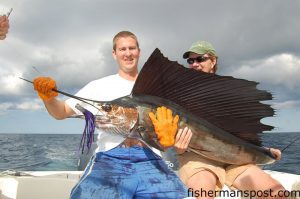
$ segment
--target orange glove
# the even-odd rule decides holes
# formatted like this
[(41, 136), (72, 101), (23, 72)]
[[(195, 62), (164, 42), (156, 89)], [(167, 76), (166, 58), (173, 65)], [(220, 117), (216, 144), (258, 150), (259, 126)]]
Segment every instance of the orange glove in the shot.
[(58, 96), (58, 93), (52, 90), (55, 89), (56, 89), (56, 81), (49, 77), (38, 77), (33, 80), (34, 87), (34, 91), (35, 89), (37, 91), (40, 98), (45, 101), (48, 101), (52, 99), (57, 96)]
[(177, 115), (173, 118), (171, 110), (166, 108), (167, 107), (162, 106), (157, 108), (156, 117), (153, 112), (149, 112), (149, 116), (154, 126), (155, 131), (158, 137), (160, 144), (165, 147), (170, 147), (174, 145), (175, 141), (175, 135), (177, 131), (179, 116)]

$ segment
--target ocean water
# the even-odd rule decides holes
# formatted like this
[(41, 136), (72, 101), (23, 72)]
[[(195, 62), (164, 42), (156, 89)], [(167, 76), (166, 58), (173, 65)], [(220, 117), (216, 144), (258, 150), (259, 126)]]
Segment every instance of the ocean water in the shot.
[[(81, 135), (77, 134), (0, 134), (0, 171), (10, 170), (8, 169), (23, 171), (42, 171), (77, 170), (78, 166), (78, 161), (80, 153), (78, 149)], [(264, 145), (280, 149), (284, 149), (282, 153), (282, 159), (274, 164), (265, 166), (264, 169), (268, 169), (296, 174), (300, 174), (300, 133), (265, 133), (262, 137)]]
[(57, 171), (62, 170), (77, 170), (77, 165), (79, 154), (78, 149), (81, 135), (77, 134), (0, 134), (0, 171), (11, 169), (15, 170), (30, 171), (48, 171), (53, 170)]

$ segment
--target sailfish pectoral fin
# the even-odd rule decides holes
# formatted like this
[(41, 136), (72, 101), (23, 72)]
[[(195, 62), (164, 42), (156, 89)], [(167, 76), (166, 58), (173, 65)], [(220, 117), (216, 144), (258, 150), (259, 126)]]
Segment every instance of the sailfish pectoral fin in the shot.
[(134, 128), (133, 128), (130, 133), (128, 137), (131, 138), (135, 138), (140, 140), (146, 144), (157, 149), (161, 151), (162, 151), (166, 150), (164, 148), (159, 142), (155, 134), (155, 133), (148, 131), (142, 126), (138, 126)]

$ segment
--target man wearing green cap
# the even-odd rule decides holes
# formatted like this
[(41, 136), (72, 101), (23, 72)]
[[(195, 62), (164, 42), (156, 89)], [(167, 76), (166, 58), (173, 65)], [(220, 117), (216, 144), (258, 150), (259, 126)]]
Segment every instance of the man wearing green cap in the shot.
[(217, 69), (217, 61), (218, 57), (214, 48), (209, 42), (205, 41), (198, 41), (194, 43), (193, 43), (189, 50), (183, 54), (183, 58), (186, 59), (190, 67), (196, 70), (205, 72), (210, 73), (215, 73)]
[[(261, 169), (257, 166), (252, 164), (236, 166), (237, 165), (225, 165), (202, 157), (192, 152), (186, 151), (189, 143), (192, 137), (192, 132), (187, 127), (178, 131), (174, 147), (178, 155), (178, 159), (180, 166), (179, 171), (179, 175), (181, 179), (187, 186), (193, 190), (201, 190), (201, 194), (200, 198), (214, 198), (204, 194), (210, 191), (221, 190), (225, 184), (229, 187), (234, 189), (260, 191), (267, 190), (271, 190), (274, 195), (278, 193), (279, 190), (284, 190), (284, 187)], [(216, 73), (218, 57), (216, 52), (212, 44), (206, 41), (198, 41), (193, 43), (189, 50), (183, 54), (183, 58), (187, 60), (190, 68), (207, 73)], [(277, 159), (281, 159), (281, 154), (280, 150), (271, 148), (270, 150)], [(257, 179), (259, 176), (259, 182)]]

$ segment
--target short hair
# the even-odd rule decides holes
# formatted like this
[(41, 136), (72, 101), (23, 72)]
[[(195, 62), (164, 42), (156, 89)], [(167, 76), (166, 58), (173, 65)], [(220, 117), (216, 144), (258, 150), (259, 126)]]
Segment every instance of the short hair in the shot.
[(136, 36), (136, 35), (129, 31), (122, 31), (118, 33), (114, 36), (113, 41), (113, 50), (116, 50), (116, 42), (119, 38), (124, 37), (122, 38), (126, 37), (130, 37), (133, 38), (136, 42), (137, 47), (139, 48), (139, 45), (138, 40)]
[(216, 60), (216, 64), (214, 66), (213, 71), (215, 74), (218, 68), (218, 56), (215, 56), (217, 55), (210, 53), (206, 53), (208, 54), (210, 58), (212, 58)]

